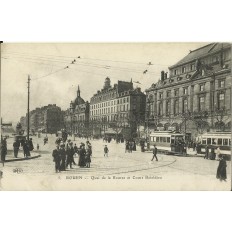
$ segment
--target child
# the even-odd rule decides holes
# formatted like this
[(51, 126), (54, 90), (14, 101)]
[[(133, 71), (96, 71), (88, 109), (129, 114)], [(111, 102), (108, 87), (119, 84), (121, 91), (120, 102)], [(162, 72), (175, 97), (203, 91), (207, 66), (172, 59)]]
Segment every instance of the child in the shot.
[(107, 146), (108, 145), (105, 145), (104, 150), (104, 158), (105, 156), (108, 157), (108, 154), (109, 150)]

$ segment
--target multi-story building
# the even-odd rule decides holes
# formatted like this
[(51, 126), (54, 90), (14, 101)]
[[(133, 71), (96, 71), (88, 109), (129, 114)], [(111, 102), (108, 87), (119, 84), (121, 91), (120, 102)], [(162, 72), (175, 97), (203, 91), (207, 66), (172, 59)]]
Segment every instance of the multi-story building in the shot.
[[(113, 127), (115, 133), (123, 133), (122, 130), (128, 128), (130, 129), (130, 134), (137, 126), (138, 122), (143, 119), (140, 113), (145, 106), (146, 99), (145, 94), (142, 93), (140, 89), (133, 89), (133, 85), (132, 80), (130, 82), (120, 81), (112, 87), (109, 78), (107, 77), (104, 84), (103, 89), (99, 90), (90, 100), (90, 120), (93, 134), (103, 135), (112, 132)], [(132, 122), (134, 122), (134, 126), (132, 126)]]
[[(30, 111), (29, 116), (30, 128), (30, 132), (36, 132), (40, 131), (48, 133), (55, 133), (60, 130), (63, 126), (63, 114), (60, 107), (56, 106), (56, 104), (49, 104), (48, 106), (44, 106), (40, 108), (36, 108), (35, 110)], [(26, 117), (21, 117), (20, 120), (22, 127), (26, 132), (27, 129), (27, 119), (28, 117), (26, 113)]]
[(168, 130), (168, 129), (180, 131), (191, 134), (193, 137), (200, 133), (212, 130), (231, 130), (231, 44), (227, 43), (212, 43), (192, 51), (186, 56), (174, 65), (169, 68), (169, 77), (163, 70), (161, 73), (161, 79), (146, 90), (147, 98), (147, 110), (149, 114), (147, 118), (150, 128), (161, 130)]
[(80, 136), (85, 136), (89, 134), (89, 102), (82, 99), (80, 95), (80, 89), (78, 85), (77, 96), (70, 104), (70, 108), (65, 111), (64, 120), (65, 129), (66, 129), (68, 133), (73, 134), (77, 134)]

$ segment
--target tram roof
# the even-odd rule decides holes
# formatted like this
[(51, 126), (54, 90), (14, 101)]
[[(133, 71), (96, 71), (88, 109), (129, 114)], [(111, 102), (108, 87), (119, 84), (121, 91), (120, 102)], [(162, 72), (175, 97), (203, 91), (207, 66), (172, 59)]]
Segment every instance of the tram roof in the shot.
[(156, 132), (152, 132), (150, 135), (160, 134), (163, 135), (167, 134), (170, 135), (180, 135), (184, 136), (185, 135), (177, 132), (169, 131), (154, 131)]
[(231, 132), (207, 132), (209, 133), (202, 134), (201, 137), (231, 137)]

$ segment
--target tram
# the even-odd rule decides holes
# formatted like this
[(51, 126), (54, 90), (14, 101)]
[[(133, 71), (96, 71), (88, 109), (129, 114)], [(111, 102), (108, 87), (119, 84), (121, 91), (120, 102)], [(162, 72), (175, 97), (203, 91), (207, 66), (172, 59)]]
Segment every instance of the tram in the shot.
[(185, 138), (185, 135), (180, 133), (169, 131), (156, 131), (152, 133), (151, 133), (149, 137), (150, 146), (152, 149), (152, 146), (156, 145), (157, 149), (163, 151), (168, 154), (172, 154), (174, 153), (176, 154), (181, 153), (182, 155), (183, 149), (182, 151)]
[(231, 133), (229, 132), (212, 132), (210, 133), (206, 133), (202, 135), (197, 137), (197, 140), (200, 145), (201, 150), (204, 154), (205, 152), (205, 147), (208, 146), (210, 153), (212, 148), (216, 150), (219, 146), (221, 155), (225, 155), (228, 160), (231, 160)]

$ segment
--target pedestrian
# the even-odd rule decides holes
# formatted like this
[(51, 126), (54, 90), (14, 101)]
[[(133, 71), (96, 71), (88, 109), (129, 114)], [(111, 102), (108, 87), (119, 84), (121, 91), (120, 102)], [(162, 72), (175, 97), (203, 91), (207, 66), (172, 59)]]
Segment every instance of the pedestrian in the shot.
[(108, 154), (109, 150), (107, 146), (108, 145), (105, 145), (104, 150), (104, 158), (105, 156), (108, 157)]
[(130, 142), (126, 141), (125, 148), (125, 153), (128, 152), (129, 152), (129, 143)]
[(39, 144), (37, 144), (37, 150), (39, 150)]
[(90, 142), (88, 141), (86, 142), (87, 146), (87, 149), (89, 149), (90, 156), (92, 156), (92, 146)]
[(14, 153), (14, 157), (17, 158), (20, 145), (20, 144), (17, 140), (16, 138), (13, 144)]
[(152, 162), (155, 157), (157, 162), (158, 161), (157, 154), (157, 150), (156, 145), (154, 145), (153, 154), (152, 160), (151, 160)]
[(61, 161), (61, 156), (60, 151), (58, 143), (56, 146), (56, 149), (54, 149), (52, 154), (53, 158), (53, 160), (55, 163), (55, 171), (56, 173), (61, 171), (61, 165), (60, 167)]
[(210, 156), (210, 160), (215, 160), (216, 155), (215, 152), (215, 148), (212, 147), (211, 150)]
[(1, 161), (4, 167), (5, 159), (5, 158), (7, 154), (7, 148), (6, 137), (3, 141), (1, 138), (1, 151), (0, 149), (1, 153)]
[(84, 144), (81, 144), (80, 149), (79, 156), (79, 160), (78, 164), (81, 168), (86, 166), (85, 157), (86, 153), (85, 146)]
[(208, 145), (206, 145), (205, 150), (205, 154), (204, 159), (208, 159), (209, 157), (209, 149)]
[(89, 168), (90, 168), (91, 158), (91, 153), (92, 155), (91, 150), (91, 148), (89, 147), (87, 147), (86, 152), (86, 161), (85, 159), (86, 163), (86, 167)]
[(216, 152), (216, 160), (220, 160), (221, 156), (221, 152), (219, 147), (217, 147)]
[(67, 168), (69, 164), (70, 168), (71, 169), (72, 169), (72, 165), (73, 161), (75, 165), (76, 164), (74, 160), (74, 148), (72, 147), (72, 143), (71, 141), (68, 145), (67, 149), (66, 150), (67, 157), (66, 164), (66, 168)]
[(225, 156), (222, 156), (220, 159), (219, 164), (217, 170), (216, 178), (219, 179), (221, 180), (219, 181), (226, 181), (227, 177), (226, 166), (227, 168), (226, 159), (225, 161)]
[(61, 171), (65, 171), (66, 169), (65, 170), (66, 165), (65, 167), (66, 157), (65, 144), (61, 144), (60, 149), (61, 163), (60, 169)]
[(31, 137), (28, 143), (29, 147), (29, 151), (30, 151), (34, 150), (33, 141), (32, 143), (32, 139)]

